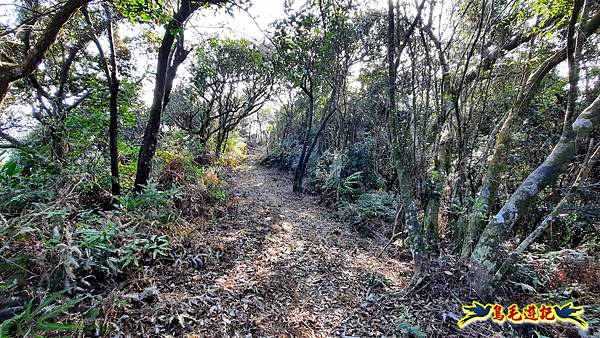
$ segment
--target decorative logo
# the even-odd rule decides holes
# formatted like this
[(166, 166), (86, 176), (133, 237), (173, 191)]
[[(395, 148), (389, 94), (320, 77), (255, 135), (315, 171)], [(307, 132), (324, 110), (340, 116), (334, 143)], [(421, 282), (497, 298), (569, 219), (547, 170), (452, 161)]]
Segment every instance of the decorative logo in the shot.
[(516, 304), (510, 305), (505, 311), (503, 306), (499, 304), (482, 304), (473, 300), (471, 305), (466, 305), (462, 306), (462, 310), (465, 314), (463, 318), (459, 320), (457, 324), (461, 328), (465, 327), (472, 322), (490, 320), (499, 324), (503, 324), (506, 321), (518, 324), (525, 323), (551, 323), (560, 321), (567, 322), (574, 324), (585, 330), (588, 326), (587, 322), (580, 317), (583, 312), (583, 308), (574, 306), (572, 301), (562, 305), (551, 305), (541, 304), (539, 307), (535, 304), (529, 304), (521, 310)]

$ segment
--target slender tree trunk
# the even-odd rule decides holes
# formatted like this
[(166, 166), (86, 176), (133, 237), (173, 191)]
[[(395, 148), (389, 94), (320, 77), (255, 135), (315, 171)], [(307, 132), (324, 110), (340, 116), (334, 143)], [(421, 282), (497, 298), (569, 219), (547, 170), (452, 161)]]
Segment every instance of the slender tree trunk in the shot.
[[(109, 91), (109, 146), (110, 168), (111, 194), (118, 197), (121, 193), (119, 177), (119, 163), (118, 140), (118, 97), (120, 82), (118, 78), (118, 73), (114, 41), (114, 35), (112, 21), (112, 16), (108, 8), (106, 10), (108, 21), (107, 30), (107, 34), (109, 45), (109, 50), (110, 60), (108, 61), (99, 39), (96, 35), (94, 27), (86, 7), (82, 9), (84, 17), (91, 30), (91, 35), (99, 54), (101, 67), (103, 69)], [(113, 203), (117, 202), (113, 200)]]
[(117, 69), (112, 22), (112, 16), (109, 15), (108, 35), (110, 54), (111, 71), (110, 72), (110, 96), (109, 109), (110, 113), (109, 124), (109, 147), (110, 157), (111, 179), (111, 191), (113, 196), (119, 196), (121, 192), (119, 177), (119, 162), (118, 139), (118, 97), (120, 82)]
[(227, 144), (229, 140), (230, 132), (226, 132), (225, 134), (224, 141), (222, 147), (221, 153), (224, 154), (226, 153), (227, 149)]
[(111, 182), (111, 192), (113, 196), (117, 196), (121, 194), (120, 182), (119, 167), (118, 135), (118, 102), (119, 80), (115, 78), (114, 86), (110, 90), (110, 101), (109, 105), (110, 109), (109, 130), (109, 146), (110, 160)]
[[(428, 269), (429, 263), (429, 255), (424, 241), (422, 228), (418, 221), (416, 204), (413, 197), (411, 178), (405, 165), (402, 161), (402, 151), (403, 145), (400, 140), (407, 135), (406, 128), (401, 129), (400, 122), (406, 123), (403, 119), (399, 122), (396, 110), (396, 85), (397, 65), (396, 58), (401, 54), (404, 47), (398, 49), (398, 56), (395, 55), (396, 48), (394, 10), (393, 0), (388, 0), (388, 21), (387, 52), (388, 74), (387, 120), (388, 136), (390, 141), (392, 160), (396, 169), (398, 177), (398, 185), (400, 193), (400, 201), (403, 206), (405, 214), (405, 226), (409, 234), (411, 251), (415, 266), (414, 271), (416, 277)], [(405, 46), (414, 28), (419, 17), (419, 13), (406, 35), (402, 45)]]
[(298, 192), (302, 190), (303, 178), (304, 162), (309, 160), (305, 158), (308, 146), (308, 143), (312, 129), (312, 122), (314, 114), (314, 98), (311, 83), (308, 95), (309, 105), (307, 112), (307, 115), (305, 121), (305, 133), (303, 137), (302, 144), (302, 148), (299, 160), (298, 165), (295, 171), (293, 186), (293, 191)]
[(218, 160), (222, 154), (224, 142), (225, 142), (226, 133), (222, 128), (217, 134), (217, 138), (215, 148), (215, 160)]
[(572, 16), (569, 23), (567, 42), (569, 69), (569, 98), (562, 133), (560, 139), (549, 156), (521, 184), (492, 220), (486, 226), (470, 257), (472, 278), (472, 286), (483, 295), (489, 294), (491, 290), (491, 284), (500, 259), (498, 248), (505, 242), (513, 226), (521, 215), (526, 213), (531, 202), (540, 191), (553, 182), (562, 174), (575, 155), (576, 151), (576, 141), (588, 135), (600, 118), (600, 96), (578, 116), (574, 123), (573, 120), (577, 95), (578, 76), (577, 53), (578, 46), (581, 42), (581, 35), (575, 40), (575, 24), (584, 0), (576, 0)]
[[(306, 174), (306, 172), (310, 158), (320, 138), (321, 133), (322, 133), (331, 117), (334, 115), (337, 110), (336, 104), (338, 88), (339, 81), (336, 80), (333, 86), (331, 94), (326, 104), (324, 109), (323, 114), (327, 114), (322, 117), (320, 125), (312, 139), (310, 145), (309, 144), (305, 151), (303, 148), (303, 155), (299, 164), (298, 177), (298, 190), (293, 190), (296, 191), (301, 190), (302, 184), (303, 179)], [(294, 188), (296, 188), (296, 179), (294, 183)], [(314, 110), (314, 103), (312, 108)], [(308, 142), (308, 138), (306, 141)]]
[(442, 45), (429, 26), (421, 29), (429, 36), (436, 48), (439, 60), (442, 70), (441, 92), (442, 94), (439, 101), (440, 112), (429, 133), (431, 135), (428, 139), (427, 143), (437, 145), (433, 162), (431, 175), (433, 182), (433, 187), (426, 206), (423, 223), (427, 242), (428, 250), (432, 252), (438, 250), (439, 240), (439, 216), (441, 200), (448, 171), (448, 166), (450, 162), (451, 146), (450, 134), (448, 130), (443, 130), (447, 120), (455, 106), (456, 101), (452, 99), (454, 95), (452, 92), (449, 79), (450, 70), (445, 57)]
[(153, 101), (149, 113), (149, 119), (144, 133), (143, 140), (138, 157), (138, 162), (134, 190), (139, 192), (143, 190), (143, 186), (147, 184), (150, 175), (151, 165), (151, 161), (155, 153), (156, 148), (161, 116), (163, 110), (166, 80), (166, 76), (169, 60), (169, 56), (174, 37), (172, 28), (181, 27), (181, 23), (170, 23), (167, 27), (164, 37), (159, 50), (154, 92)]
[(50, 133), (52, 153), (53, 162), (62, 163), (66, 156), (65, 146), (63, 138), (63, 132), (62, 127), (50, 127)]
[[(477, 240), (477, 235), (482, 228), (489, 216), (491, 206), (495, 200), (502, 175), (505, 171), (506, 160), (508, 153), (511, 130), (516, 122), (523, 116), (540, 85), (545, 76), (555, 67), (567, 58), (567, 47), (565, 47), (543, 62), (530, 76), (521, 90), (516, 103), (510, 111), (503, 124), (497, 136), (491, 159), (488, 163), (486, 172), (482, 180), (482, 185), (475, 199), (472, 211), (468, 218), (461, 255), (467, 258)], [(597, 30), (600, 25), (600, 10), (581, 28), (582, 35), (586, 37), (591, 35)]]
[(305, 176), (309, 160), (315, 147), (317, 144), (321, 134), (327, 124), (328, 120), (334, 115), (337, 109), (332, 109), (324, 118), (316, 132), (311, 142), (306, 151), (305, 157), (300, 170), (300, 180), (299, 184), (301, 187), (303, 177)]
[(190, 0), (184, 0), (172, 20), (167, 24), (159, 50), (153, 98), (149, 113), (149, 119), (145, 130), (141, 147), (139, 151), (134, 191), (141, 192), (148, 181), (150, 175), (152, 159), (155, 153), (160, 125), (162, 113), (166, 104), (170, 83), (174, 79), (176, 70), (179, 64), (171, 64), (171, 53), (177, 32), (181, 31), (185, 22), (191, 15), (196, 10), (202, 5), (208, 2), (204, 1), (193, 2)]

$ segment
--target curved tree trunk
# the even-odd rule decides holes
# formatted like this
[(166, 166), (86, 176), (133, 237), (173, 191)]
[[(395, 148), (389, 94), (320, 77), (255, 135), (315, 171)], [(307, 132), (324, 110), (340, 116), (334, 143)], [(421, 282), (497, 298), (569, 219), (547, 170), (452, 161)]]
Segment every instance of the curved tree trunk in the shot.
[(73, 14), (91, 0), (69, 0), (53, 15), (40, 37), (20, 63), (16, 65), (4, 66), (0, 66), (0, 105), (1, 105), (7, 93), (11, 83), (32, 74), (43, 59), (47, 51), (55, 41), (63, 26), (69, 21)]
[(529, 234), (527, 238), (521, 242), (517, 248), (510, 253), (495, 274), (492, 283), (492, 287), (495, 281), (496, 282), (501, 280), (508, 269), (513, 265), (516, 260), (518, 255), (522, 254), (544, 231), (549, 226), (554, 223), (554, 222), (565, 209), (571, 198), (577, 192), (580, 187), (580, 184), (586, 180), (591, 170), (600, 158), (600, 145), (596, 146), (595, 152), (593, 149), (593, 140), (591, 140), (588, 155), (584, 161), (578, 174), (574, 182), (565, 195), (549, 214), (545, 217), (537, 228)]
[[(295, 176), (294, 185), (294, 191), (300, 191), (302, 187), (302, 183), (303, 179), (306, 174), (307, 167), (311, 156), (319, 140), (321, 134), (325, 128), (330, 118), (334, 115), (338, 108), (334, 106), (337, 99), (337, 84), (334, 84), (331, 95), (328, 100), (323, 113), (327, 113), (321, 120), (319, 127), (316, 132), (312, 139), (310, 144), (303, 152), (299, 165), (297, 169), (297, 176)], [(314, 103), (312, 108), (314, 110)]]
[[(465, 233), (462, 251), (462, 257), (468, 257), (474, 245), (477, 241), (478, 234), (489, 217), (490, 209), (495, 200), (502, 175), (506, 170), (505, 166), (508, 153), (511, 131), (517, 121), (523, 116), (540, 85), (545, 76), (559, 64), (567, 58), (567, 47), (565, 47), (543, 62), (530, 76), (521, 90), (516, 102), (506, 118), (497, 136), (491, 159), (488, 163), (486, 172), (482, 180), (482, 185), (476, 197), (471, 214), (468, 217), (468, 223)], [(581, 28), (582, 37), (587, 37), (595, 33), (600, 26), (600, 10)]]
[(570, 84), (568, 105), (561, 137), (550, 154), (520, 185), (492, 220), (486, 226), (470, 257), (472, 278), (472, 284), (483, 296), (491, 291), (491, 284), (499, 262), (499, 249), (506, 240), (513, 226), (521, 215), (527, 211), (530, 204), (540, 191), (553, 182), (562, 174), (575, 155), (576, 151), (576, 141), (586, 138), (593, 128), (597, 126), (600, 119), (600, 96), (578, 116), (576, 120), (572, 122), (576, 103), (578, 78), (576, 57), (578, 48), (574, 38), (575, 22), (583, 1), (576, 0), (572, 17), (570, 22), (567, 45), (569, 52), (569, 80)]

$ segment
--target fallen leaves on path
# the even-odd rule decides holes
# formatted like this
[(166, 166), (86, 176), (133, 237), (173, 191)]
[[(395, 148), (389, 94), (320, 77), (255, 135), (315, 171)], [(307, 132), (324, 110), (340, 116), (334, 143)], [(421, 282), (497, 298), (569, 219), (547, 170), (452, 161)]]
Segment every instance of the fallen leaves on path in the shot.
[(412, 275), (412, 262), (399, 260), (407, 257), (406, 248), (396, 247), (380, 255), (386, 238), (369, 238), (358, 232), (349, 224), (337, 220), (333, 211), (319, 204), (315, 196), (292, 193), (290, 180), (285, 174), (259, 165), (257, 158), (250, 158), (246, 163), (228, 172), (230, 202), (220, 218), (195, 224), (191, 235), (181, 239), (169, 263), (147, 267), (127, 285), (118, 285), (110, 295), (109, 326), (116, 336), (261, 337), (411, 337), (405, 333), (419, 328), (428, 333), (427, 337), (466, 337), (493, 336), (496, 332), (484, 323), (475, 325), (467, 332), (458, 330), (456, 326), (463, 300), (475, 296), (462, 284), (460, 275), (467, 269), (457, 262), (449, 264), (455, 271), (442, 267), (416, 289), (405, 292)]
[[(227, 179), (235, 206), (225, 217), (200, 224), (194, 231), (193, 239), (178, 251), (171, 264), (147, 268), (133, 287), (140, 295), (156, 289), (156, 297), (140, 299), (114, 291), (113, 296), (131, 300), (119, 310), (121, 315), (113, 326), (124, 332), (137, 332), (144, 335), (177, 335), (186, 334), (192, 337), (206, 337), (295, 336), (312, 337), (341, 336), (350, 334), (347, 321), (358, 312), (368, 312), (372, 304), (382, 297), (378, 292), (399, 291), (411, 276), (411, 262), (401, 262), (386, 256), (375, 258), (381, 249), (381, 243), (375, 243), (352, 230), (350, 225), (336, 221), (331, 210), (319, 205), (316, 197), (291, 193), (291, 182), (280, 172), (260, 166), (256, 159), (250, 159), (247, 163), (233, 170)], [(393, 325), (384, 329), (388, 335), (393, 333)]]

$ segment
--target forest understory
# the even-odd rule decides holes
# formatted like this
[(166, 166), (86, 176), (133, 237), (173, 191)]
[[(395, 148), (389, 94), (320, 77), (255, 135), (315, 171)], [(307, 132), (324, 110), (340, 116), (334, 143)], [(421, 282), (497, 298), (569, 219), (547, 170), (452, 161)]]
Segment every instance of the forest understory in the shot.
[(125, 290), (143, 295), (146, 288), (156, 289), (156, 298), (120, 312), (129, 316), (116, 324), (128, 332), (148, 332), (144, 335), (167, 331), (179, 331), (202, 336), (318, 336), (340, 336), (393, 335), (395, 313), (380, 313), (383, 298), (396, 296), (411, 275), (411, 261), (401, 261), (388, 256), (376, 257), (382, 248), (377, 241), (366, 239), (348, 224), (337, 221), (330, 210), (320, 205), (316, 197), (291, 193), (289, 178), (274, 169), (268, 169), (258, 164), (258, 157), (254, 155), (230, 172), (225, 179), (230, 183), (229, 213), (223, 217), (195, 226), (194, 234), (174, 255), (174, 260), (154, 267), (134, 279), (135, 284), (118, 291), (122, 297)]
[[(480, 323), (461, 330), (455, 324), (462, 317), (461, 306), (479, 298), (476, 292), (468, 286), (465, 263), (449, 257), (442, 258), (430, 272), (419, 281), (411, 281), (413, 266), (406, 242), (395, 237), (391, 246), (388, 240), (393, 229), (377, 230), (378, 224), (341, 220), (335, 209), (323, 205), (323, 196), (291, 192), (291, 176), (286, 172), (264, 166), (264, 149), (257, 149), (237, 167), (229, 170), (225, 178), (230, 184), (230, 211), (226, 216), (199, 226), (193, 240), (171, 267), (158, 266), (156, 275), (151, 273), (136, 286), (138, 294), (144, 295), (143, 286), (157, 291), (157, 296), (125, 320), (129, 332), (173, 331), (201, 337), (425, 337), (579, 337), (580, 333), (569, 326), (540, 328), (535, 326), (519, 325), (509, 328)], [(554, 253), (554, 261), (544, 263), (544, 259), (532, 254), (527, 267), (541, 270), (561, 265), (556, 274), (564, 276), (543, 293), (547, 295), (574, 292), (568, 288), (579, 278), (588, 294), (577, 295), (581, 305), (594, 304), (599, 290), (598, 271), (590, 257), (581, 252), (567, 251)], [(516, 283), (499, 291), (496, 300), (525, 304), (545, 301), (549, 298)], [(587, 318), (591, 323), (600, 320), (600, 311), (592, 311)], [(199, 255), (203, 264), (189, 266)], [(156, 285), (169, 285), (165, 290), (158, 289)], [(153, 318), (163, 319), (157, 327)], [(579, 273), (590, 274), (582, 279)]]
[(0, 3), (0, 337), (387, 337), (600, 338), (600, 10), (598, 0), (15, 0)]
[[(78, 299), (78, 303), (56, 315), (63, 325), (78, 324), (77, 335), (95, 335), (117, 337), (159, 336), (172, 337), (534, 337), (580, 337), (580, 333), (567, 325), (542, 327), (525, 325), (501, 326), (489, 323), (476, 323), (460, 330), (455, 323), (462, 317), (461, 306), (480, 298), (468, 285), (466, 264), (448, 256), (442, 257), (420, 281), (411, 281), (413, 266), (405, 240), (398, 239), (389, 244), (390, 229), (377, 229), (379, 225), (341, 220), (336, 210), (323, 204), (323, 196), (291, 192), (291, 178), (287, 172), (261, 165), (264, 153), (254, 151), (234, 166), (222, 170), (221, 174), (227, 185), (227, 200), (214, 206), (215, 218), (183, 224), (172, 224), (158, 230), (170, 237), (169, 255), (103, 281), (98, 277), (78, 279), (69, 298)], [(520, 283), (500, 289), (495, 299), (523, 303), (548, 300), (548, 295), (565, 296), (573, 285), (590, 293), (577, 295), (582, 305), (593, 304), (599, 285), (583, 252), (555, 252), (555, 259), (545, 264), (533, 255), (528, 260), (528, 268), (537, 269), (560, 266), (554, 273), (564, 276), (542, 295)], [(33, 249), (41, 247), (30, 239), (14, 241), (10, 247)], [(591, 324), (598, 320), (593, 308), (586, 318)], [(102, 309), (100, 317), (88, 317), (94, 309)], [(59, 301), (50, 307), (60, 308), (66, 301)], [(43, 298), (44, 292), (26, 292)], [(577, 275), (582, 273), (592, 273), (587, 279)], [(576, 280), (583, 280), (585, 284), (578, 286)]]

